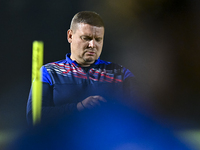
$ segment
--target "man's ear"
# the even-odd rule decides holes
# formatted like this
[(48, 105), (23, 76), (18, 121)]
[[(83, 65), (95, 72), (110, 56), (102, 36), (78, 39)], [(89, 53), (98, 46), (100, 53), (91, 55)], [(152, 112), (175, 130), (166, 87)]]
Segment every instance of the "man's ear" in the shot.
[(71, 32), (73, 32), (70, 28), (67, 32), (67, 39), (69, 43), (72, 43), (72, 37), (73, 33)]

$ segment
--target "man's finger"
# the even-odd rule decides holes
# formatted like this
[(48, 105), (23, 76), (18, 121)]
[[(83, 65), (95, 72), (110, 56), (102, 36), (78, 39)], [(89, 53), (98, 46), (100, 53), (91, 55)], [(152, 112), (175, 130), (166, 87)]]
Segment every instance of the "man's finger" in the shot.
[(101, 96), (96, 95), (98, 96), (93, 96), (94, 99), (97, 99), (103, 102), (107, 102), (108, 101)]
[(101, 105), (99, 101), (97, 100), (99, 99), (95, 99), (91, 102), (93, 102), (93, 104), (100, 106)]

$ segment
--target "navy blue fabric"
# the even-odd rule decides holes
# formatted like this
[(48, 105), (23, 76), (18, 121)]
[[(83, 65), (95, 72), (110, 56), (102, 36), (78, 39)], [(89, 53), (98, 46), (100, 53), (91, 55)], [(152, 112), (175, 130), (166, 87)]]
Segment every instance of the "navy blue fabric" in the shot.
[[(125, 81), (130, 85), (127, 81), (135, 76), (128, 70), (120, 65), (98, 59), (92, 64), (87, 72), (80, 66), (74, 61), (70, 60), (70, 54), (67, 54), (65, 60), (49, 63), (45, 65), (41, 68), (42, 72), (43, 91), (42, 100), (42, 119), (54, 116), (69, 114), (77, 111), (77, 106), (76, 108), (77, 103), (83, 100), (89, 96), (98, 95), (102, 96), (106, 99), (109, 99), (109, 103), (114, 103), (118, 99), (124, 95), (125, 91), (128, 91), (129, 95), (131, 92), (130, 87), (124, 85)], [(27, 106), (27, 119), (29, 123), (31, 123), (32, 117), (32, 102), (31, 89), (30, 91)]]
[(13, 143), (9, 144), (9, 150), (189, 150), (188, 146), (177, 138), (174, 134), (172, 130), (162, 126), (157, 122), (153, 119), (151, 119), (135, 110), (125, 107), (120, 104), (116, 104), (115, 106), (104, 107), (103, 111), (97, 109), (91, 112), (74, 113), (74, 116), (67, 116), (53, 120), (50, 123), (40, 124), (34, 128), (32, 128), (26, 132), (16, 140)]

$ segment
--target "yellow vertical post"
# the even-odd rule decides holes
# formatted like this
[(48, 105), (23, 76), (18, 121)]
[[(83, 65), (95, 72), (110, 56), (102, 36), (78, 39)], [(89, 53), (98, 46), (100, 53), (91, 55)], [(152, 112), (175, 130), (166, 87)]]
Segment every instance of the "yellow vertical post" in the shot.
[(43, 63), (43, 49), (44, 45), (42, 41), (35, 41), (33, 42), (32, 53), (32, 107), (33, 125), (34, 125), (40, 122), (41, 118), (41, 114), (42, 100), (42, 81), (41, 83), (42, 78), (42, 74), (40, 68), (42, 67)]

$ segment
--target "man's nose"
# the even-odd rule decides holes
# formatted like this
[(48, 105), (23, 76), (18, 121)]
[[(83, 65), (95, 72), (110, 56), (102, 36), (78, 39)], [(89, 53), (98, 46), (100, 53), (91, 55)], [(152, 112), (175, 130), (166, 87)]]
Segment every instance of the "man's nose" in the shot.
[(89, 41), (89, 47), (94, 48), (96, 46), (95, 41), (94, 39), (93, 39)]

